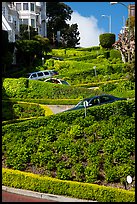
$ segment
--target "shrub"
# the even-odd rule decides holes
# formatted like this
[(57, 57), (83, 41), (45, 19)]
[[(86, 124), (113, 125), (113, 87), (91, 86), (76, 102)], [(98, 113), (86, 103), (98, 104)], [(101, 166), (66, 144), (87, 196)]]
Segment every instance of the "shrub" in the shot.
[(100, 44), (103, 48), (112, 48), (112, 46), (115, 42), (115, 34), (111, 33), (106, 33), (102, 34), (99, 36)]
[(35, 175), (31, 173), (22, 172), (17, 170), (15, 171), (8, 169), (2, 169), (2, 183), (3, 185), (12, 187), (17, 188), (24, 189), (41, 192), (42, 193), (47, 193), (52, 194), (69, 196), (71, 197), (84, 199), (91, 200), (95, 200), (99, 202), (135, 202), (135, 192), (121, 189), (111, 188), (113, 187), (100, 186), (96, 184), (91, 184), (79, 182), (75, 182), (50, 178), (51, 177)]
[(116, 58), (120, 58), (121, 60), (121, 54), (119, 50), (117, 50), (111, 49), (110, 52), (110, 58), (113, 58), (111, 59)]

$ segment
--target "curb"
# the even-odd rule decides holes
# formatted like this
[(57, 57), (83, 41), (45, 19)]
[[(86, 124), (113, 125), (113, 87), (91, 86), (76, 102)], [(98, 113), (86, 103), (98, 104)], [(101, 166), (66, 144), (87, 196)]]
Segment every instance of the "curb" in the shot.
[(49, 194), (36, 192), (28, 190), (19, 189), (5, 186), (2, 186), (2, 190), (5, 191), (12, 193), (14, 193), (27, 196), (33, 197), (37, 198), (50, 200), (60, 202), (98, 202), (96, 201), (89, 200), (79, 199), (73, 198), (64, 196)]

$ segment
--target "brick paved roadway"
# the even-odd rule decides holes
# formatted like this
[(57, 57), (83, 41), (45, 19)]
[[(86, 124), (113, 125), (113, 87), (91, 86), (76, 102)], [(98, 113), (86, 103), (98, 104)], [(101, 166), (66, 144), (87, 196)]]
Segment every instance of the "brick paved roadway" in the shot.
[(15, 193), (11, 193), (4, 191), (2, 191), (2, 202), (56, 202), (58, 201), (53, 201), (44, 199), (36, 198), (28, 196), (16, 194)]

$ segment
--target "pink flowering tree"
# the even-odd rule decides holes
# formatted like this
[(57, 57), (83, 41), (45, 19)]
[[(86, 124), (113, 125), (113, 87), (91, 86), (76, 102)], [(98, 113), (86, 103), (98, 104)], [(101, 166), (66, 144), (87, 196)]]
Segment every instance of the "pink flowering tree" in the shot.
[[(114, 48), (119, 50), (121, 53), (122, 59), (124, 63), (126, 62), (130, 62), (134, 59), (135, 55), (135, 27), (133, 21), (134, 21), (131, 17), (130, 20), (130, 32), (128, 28), (129, 27), (125, 27), (123, 31), (123, 32), (118, 35), (118, 39), (113, 45)], [(128, 22), (128, 20), (126, 24), (127, 26)]]

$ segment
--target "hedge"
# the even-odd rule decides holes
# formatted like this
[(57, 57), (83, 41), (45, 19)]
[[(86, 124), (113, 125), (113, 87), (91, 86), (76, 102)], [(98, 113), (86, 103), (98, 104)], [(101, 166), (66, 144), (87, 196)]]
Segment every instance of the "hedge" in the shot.
[(72, 86), (61, 85), (59, 84), (46, 83), (41, 81), (35, 80), (28, 80), (24, 78), (15, 79), (5, 78), (3, 81), (2, 93), (3, 99), (8, 98), (22, 98), (23, 100), (26, 99), (61, 99), (80, 99), (86, 97), (88, 96), (86, 95), (92, 96), (98, 94), (96, 93), (100, 93), (100, 91), (89, 90), (85, 88), (76, 88)]
[(26, 102), (12, 102), (9, 100), (5, 101), (7, 100), (2, 100), (2, 120), (6, 120), (22, 118), (35, 117), (50, 115), (48, 114), (51, 112), (47, 106), (46, 107), (44, 106), (40, 106), (39, 104), (33, 103), (33, 104), (29, 102), (28, 103)]
[(116, 38), (115, 34), (111, 33), (105, 33), (103, 34), (102, 34), (99, 36), (100, 44), (103, 48), (112, 48), (112, 44), (116, 43), (115, 42), (115, 36)]
[(30, 173), (23, 172), (16, 170), (12, 170), (2, 168), (2, 185), (3, 185), (16, 188), (24, 189), (45, 193), (60, 195), (70, 196), (76, 198), (82, 199), (95, 200), (99, 202), (135, 202), (135, 192), (110, 187), (100, 186), (96, 184), (93, 184), (78, 182), (69, 181), (52, 178), (45, 176), (41, 176)]

